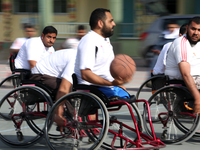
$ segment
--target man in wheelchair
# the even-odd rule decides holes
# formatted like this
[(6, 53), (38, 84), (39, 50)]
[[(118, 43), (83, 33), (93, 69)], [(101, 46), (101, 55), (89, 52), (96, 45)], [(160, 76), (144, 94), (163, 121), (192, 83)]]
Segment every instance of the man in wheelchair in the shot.
[(167, 59), (166, 60), (166, 64), (165, 75), (168, 75), (170, 79), (173, 79), (184, 80), (185, 83), (195, 100), (193, 108), (194, 110), (192, 111), (196, 114), (200, 114), (200, 94), (198, 89), (196, 85), (200, 84), (198, 83), (199, 79), (200, 71), (199, 69), (200, 65), (200, 41), (199, 43), (200, 37), (200, 17), (193, 17), (189, 22), (187, 26), (187, 33), (181, 37), (178, 38), (173, 42), (168, 51)]
[[(161, 51), (161, 52), (158, 57), (157, 61), (152, 71), (151, 76), (162, 75), (164, 75), (166, 63), (166, 59), (168, 51), (169, 48), (172, 43), (173, 42), (170, 42), (164, 45), (162, 50)], [(166, 84), (166, 80), (164, 76), (163, 78), (156, 78), (152, 80), (152, 91), (153, 93), (157, 90), (161, 88)], [(183, 24), (180, 28), (179, 33), (179, 37), (183, 36), (187, 32), (186, 27), (187, 24)]]
[(46, 26), (43, 30), (43, 31), (40, 37), (36, 37), (28, 39), (23, 45), (20, 49), (15, 60), (15, 68), (18, 69), (25, 69), (29, 70), (35, 66), (37, 62), (50, 54), (55, 52), (53, 45), (56, 39), (57, 34), (57, 30), (52, 26)]
[(119, 87), (120, 86), (125, 83), (130, 81), (132, 78), (126, 80), (121, 80), (113, 79), (113, 78), (110, 73), (109, 68), (111, 63), (114, 58), (113, 48), (111, 44), (110, 43), (109, 37), (113, 35), (113, 29), (115, 25), (115, 23), (111, 14), (109, 10), (100, 8), (93, 11), (90, 17), (90, 23), (91, 31), (82, 38), (79, 44), (77, 52), (77, 57), (75, 65), (75, 73), (77, 77), (78, 81), (78, 84), (94, 85), (98, 86), (98, 89), (102, 91), (107, 97), (118, 96), (122, 97), (123, 98), (130, 98), (128, 93), (124, 89)]

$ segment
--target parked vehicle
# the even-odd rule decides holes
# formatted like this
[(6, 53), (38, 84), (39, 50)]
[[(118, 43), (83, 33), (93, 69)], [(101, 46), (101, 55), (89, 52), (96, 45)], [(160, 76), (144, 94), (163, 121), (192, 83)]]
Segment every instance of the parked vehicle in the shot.
[(151, 60), (152, 61), (154, 54), (151, 50), (155, 45), (160, 44), (162, 49), (162, 46), (166, 43), (170, 41), (168, 40), (164, 41), (166, 42), (158, 43), (158, 42), (162, 35), (162, 33), (166, 28), (167, 23), (170, 21), (174, 21), (180, 26), (185, 23), (188, 23), (189, 19), (198, 15), (171, 15), (169, 16), (165, 16), (161, 17), (156, 20), (150, 26), (140, 37), (141, 41), (141, 45), (139, 51), (141, 55), (145, 59), (147, 64), (150, 64)]

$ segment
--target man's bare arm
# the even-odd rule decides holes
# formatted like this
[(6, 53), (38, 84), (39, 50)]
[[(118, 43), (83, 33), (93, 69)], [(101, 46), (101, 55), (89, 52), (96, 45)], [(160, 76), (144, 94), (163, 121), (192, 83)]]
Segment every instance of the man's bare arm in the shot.
[(59, 89), (56, 96), (56, 101), (62, 97), (63, 96), (67, 94), (72, 91), (72, 85), (69, 81), (64, 78), (63, 78), (60, 85)]
[(30, 67), (31, 69), (34, 68), (37, 62), (38, 61), (30, 60), (29, 61)]
[(193, 78), (190, 74), (190, 64), (187, 62), (182, 62), (180, 63), (179, 64), (179, 68), (182, 75), (184, 81), (187, 87), (193, 96), (195, 100), (194, 107), (194, 113), (197, 114), (195, 113), (200, 113), (200, 94), (196, 86)]
[(18, 53), (19, 51), (19, 49), (11, 49), (9, 50), (13, 53)]
[(86, 70), (81, 70), (82, 79), (87, 81), (88, 82), (99, 85), (110, 86), (116, 86), (121, 85), (130, 81), (132, 78), (125, 80), (116, 80), (115, 78), (115, 80), (111, 82), (107, 80), (102, 78), (99, 76), (95, 74), (89, 69), (84, 69)]
[[(58, 100), (65, 95), (72, 91), (72, 84), (67, 80), (63, 78), (60, 85), (59, 89), (56, 96), (56, 101)], [(63, 126), (66, 120), (63, 116), (63, 110), (64, 112), (63, 107), (64, 104), (62, 104), (57, 108), (56, 113), (54, 119), (54, 120), (57, 124), (59, 126)]]

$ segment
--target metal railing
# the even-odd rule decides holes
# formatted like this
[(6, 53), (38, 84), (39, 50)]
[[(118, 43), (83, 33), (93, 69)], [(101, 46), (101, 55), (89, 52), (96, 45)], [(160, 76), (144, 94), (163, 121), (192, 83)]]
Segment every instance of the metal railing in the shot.
[[(119, 30), (118, 34), (117, 32), (118, 38), (139, 38), (140, 35), (148, 28), (151, 23), (121, 23), (117, 24)], [(67, 23), (57, 22), (53, 22), (52, 24), (58, 31), (58, 38), (74, 36), (76, 35), (77, 27), (80, 25), (84, 25), (87, 31), (91, 30), (90, 29), (90, 27), (88, 23)]]
[(88, 23), (67, 23), (57, 22), (53, 22), (52, 24), (58, 31), (58, 37), (68, 37), (76, 35), (78, 26), (80, 25), (84, 25), (87, 31), (91, 30), (90, 29), (90, 27)]

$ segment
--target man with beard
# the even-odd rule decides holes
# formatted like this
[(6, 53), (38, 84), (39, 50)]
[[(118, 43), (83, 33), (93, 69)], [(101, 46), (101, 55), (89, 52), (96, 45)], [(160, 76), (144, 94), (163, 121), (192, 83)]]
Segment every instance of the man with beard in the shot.
[(43, 31), (40, 37), (34, 37), (27, 40), (20, 49), (18, 54), (15, 60), (15, 67), (18, 69), (25, 69), (29, 70), (35, 66), (37, 62), (55, 51), (53, 47), (53, 45), (56, 39), (57, 34), (57, 30), (52, 26), (46, 26), (43, 30)]
[(195, 114), (200, 113), (200, 94), (198, 90), (198, 84), (200, 84), (198, 81), (200, 74), (200, 41), (199, 43), (200, 37), (200, 17), (193, 17), (189, 22), (187, 26), (187, 34), (183, 36), (178, 38), (174, 41), (170, 47), (167, 55), (166, 66), (165, 75), (168, 75), (170, 79), (183, 79), (187, 87), (193, 96), (195, 100), (193, 110)]
[(90, 17), (90, 22), (89, 22), (91, 29), (91, 31), (86, 34), (81, 40), (78, 47), (76, 60), (75, 65), (75, 73), (77, 76), (78, 80), (78, 84), (95, 85), (108, 97), (115, 96), (119, 96), (123, 98), (129, 98), (129, 94), (126, 91), (119, 87), (120, 86), (125, 83), (131, 80), (131, 79), (126, 80), (128, 81), (114, 79), (111, 75), (110, 72), (110, 65), (112, 61), (114, 58), (113, 48), (108, 37), (112, 36), (113, 34), (113, 29), (115, 25), (116, 25), (110, 12), (111, 11), (106, 9), (100, 8), (98, 8), (93, 11)]

